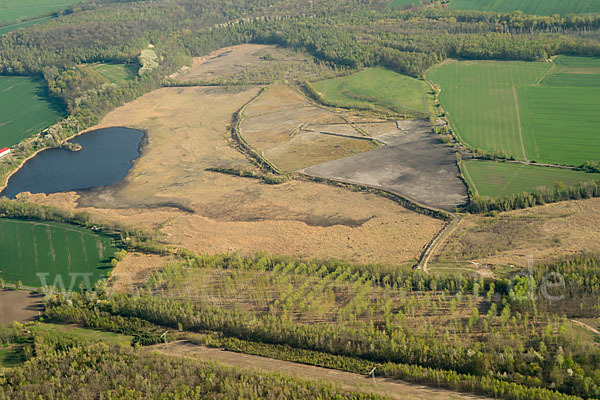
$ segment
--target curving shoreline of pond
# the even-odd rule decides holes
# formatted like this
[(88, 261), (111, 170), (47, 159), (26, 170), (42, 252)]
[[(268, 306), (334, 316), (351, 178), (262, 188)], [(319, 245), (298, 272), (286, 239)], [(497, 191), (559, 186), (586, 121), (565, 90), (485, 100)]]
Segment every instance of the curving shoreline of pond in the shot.
[[(14, 198), (19, 193), (25, 192), (50, 194), (60, 192), (80, 190), (109, 185), (119, 182), (128, 174), (134, 163), (140, 156), (146, 133), (138, 129), (122, 127), (109, 127), (105, 128), (85, 130), (67, 139), (58, 147), (42, 149), (33, 154), (22, 162), (20, 166), (7, 177), (4, 187), (0, 190), (0, 196)], [(82, 148), (78, 151), (64, 148), (64, 143), (69, 143), (74, 146)]]

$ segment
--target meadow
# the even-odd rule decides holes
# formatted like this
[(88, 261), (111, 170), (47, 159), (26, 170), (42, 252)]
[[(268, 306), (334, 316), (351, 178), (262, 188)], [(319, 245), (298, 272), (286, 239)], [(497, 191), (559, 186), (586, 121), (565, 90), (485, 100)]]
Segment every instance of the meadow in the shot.
[(43, 283), (39, 274), (44, 274), (47, 285), (55, 284), (60, 287), (61, 278), (67, 290), (73, 284), (75, 290), (88, 277), (91, 286), (96, 281), (106, 276), (111, 266), (110, 260), (117, 249), (113, 238), (106, 236), (95, 234), (87, 230), (63, 224), (47, 222), (43, 223), (10, 219), (0, 219), (0, 278), (6, 282), (16, 284), (20, 281), (24, 286), (35, 287), (42, 287)]
[(135, 79), (138, 75), (138, 66), (130, 64), (96, 64), (92, 66), (93, 70), (97, 72), (103, 77), (108, 80), (112, 84), (120, 84), (126, 81)]
[(600, 122), (600, 116), (597, 112), (600, 106), (600, 94), (594, 87), (600, 83), (600, 59), (560, 56), (553, 63), (511, 62), (484, 61), (480, 62), (450, 62), (431, 69), (426, 76), (441, 87), (439, 99), (454, 130), (461, 140), (469, 147), (519, 159), (554, 164), (579, 165), (588, 160), (597, 160), (600, 152), (600, 138), (597, 134), (597, 127)]
[(30, 136), (37, 133), (51, 125), (63, 116), (64, 112), (59, 104), (46, 96), (44, 87), (41, 81), (33, 78), (23, 77), (12, 77), (2, 76), (0, 80), (0, 147), (10, 147)]
[(349, 76), (331, 79), (312, 83), (313, 87), (322, 94), (325, 99), (334, 104), (346, 107), (369, 108), (375, 107), (391, 113), (426, 113), (428, 108), (426, 93), (430, 89), (426, 83), (410, 77), (382, 68), (373, 68), (364, 70)]
[(541, 186), (552, 188), (557, 182), (561, 182), (564, 186), (571, 186), (590, 180), (600, 180), (600, 174), (564, 169), (552, 168), (511, 163), (488, 161), (478, 161), (472, 160), (463, 162), (463, 169), (469, 185), (474, 192), (482, 196), (497, 197), (502, 197), (523, 192), (529, 192)]
[(79, 2), (81, 0), (3, 0), (0, 4), (0, 26), (4, 26), (20, 22), (38, 16), (42, 17), (63, 9), (72, 4)]
[(563, 14), (595, 13), (600, 11), (600, 0), (546, 0), (542, 1), (536, 0), (450, 0), (448, 7), (451, 9), (464, 10), (475, 10), (499, 12), (511, 12), (519, 10), (528, 14), (544, 15)]

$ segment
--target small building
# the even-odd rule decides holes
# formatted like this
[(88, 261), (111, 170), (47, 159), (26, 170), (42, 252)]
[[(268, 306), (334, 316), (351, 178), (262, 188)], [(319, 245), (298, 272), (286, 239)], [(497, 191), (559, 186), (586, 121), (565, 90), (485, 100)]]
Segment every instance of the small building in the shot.
[(5, 147), (5, 148), (0, 149), (0, 158), (4, 157), (5, 156), (11, 152), (11, 150), (10, 149)]

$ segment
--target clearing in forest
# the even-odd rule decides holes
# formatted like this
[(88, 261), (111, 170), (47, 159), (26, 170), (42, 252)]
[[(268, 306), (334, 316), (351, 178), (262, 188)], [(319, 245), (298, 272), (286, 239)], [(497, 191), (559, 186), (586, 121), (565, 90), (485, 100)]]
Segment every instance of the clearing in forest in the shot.
[(600, 59), (576, 57), (558, 57), (553, 63), (492, 61), (470, 62), (451, 62), (432, 68), (426, 76), (441, 87), (439, 99), (453, 128), (461, 140), (470, 147), (519, 159), (555, 164), (579, 165), (587, 161), (597, 161), (600, 153), (600, 136), (596, 130), (600, 122), (600, 92), (592, 86), (600, 83)]
[(340, 71), (335, 70), (328, 64), (317, 60), (312, 56), (271, 45), (249, 44), (243, 44), (220, 49), (205, 56), (194, 58), (191, 68), (185, 67), (177, 73), (170, 76), (174, 83), (183, 83), (187, 85), (220, 84), (238, 85), (243, 84), (264, 84), (282, 80), (295, 81), (313, 80), (331, 78), (339, 75)]
[(502, 162), (469, 160), (464, 162), (465, 176), (474, 192), (482, 196), (495, 197), (502, 197), (525, 192), (530, 192), (535, 189), (541, 187), (553, 188), (558, 181), (567, 187), (591, 180), (600, 180), (600, 174), (590, 173), (568, 169), (552, 168), (522, 164)]
[(132, 64), (109, 64), (99, 63), (88, 66), (96, 72), (106, 79), (109, 83), (114, 84), (120, 84), (127, 81), (135, 79), (138, 75), (139, 66)]
[(61, 106), (46, 95), (46, 89), (41, 80), (27, 77), (0, 76), (0, 147), (10, 147), (50, 126), (64, 115), (64, 111)]
[(116, 250), (114, 238), (96, 234), (84, 229), (63, 224), (47, 222), (35, 222), (10, 219), (0, 219), (0, 276), (5, 282), (16, 284), (20, 281), (24, 286), (37, 287), (45, 286), (40, 274), (44, 277), (46, 285), (51, 285), (67, 289), (77, 290), (80, 284), (88, 283), (92, 285), (98, 280), (106, 276), (111, 267), (110, 261)]
[(352, 107), (368, 109), (378, 109), (386, 112), (406, 114), (416, 114), (420, 116), (426, 114), (428, 109), (427, 92), (431, 90), (425, 82), (382, 68), (370, 68), (348, 76), (312, 83), (313, 87), (330, 103), (343, 107)]
[(600, 0), (546, 0), (542, 1), (538, 0), (450, 0), (448, 7), (452, 9), (467, 10), (475, 10), (499, 12), (512, 12), (518, 10), (528, 14), (544, 15), (565, 14), (595, 13), (600, 12)]

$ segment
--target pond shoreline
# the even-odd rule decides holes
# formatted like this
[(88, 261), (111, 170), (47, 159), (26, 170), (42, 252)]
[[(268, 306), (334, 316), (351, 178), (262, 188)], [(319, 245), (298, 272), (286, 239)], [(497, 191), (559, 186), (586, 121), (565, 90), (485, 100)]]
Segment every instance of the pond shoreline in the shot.
[[(0, 194), (4, 191), (8, 185), (8, 183), (12, 176), (22, 169), (25, 164), (36, 156), (40, 153), (44, 151), (52, 149), (59, 148), (65, 143), (79, 136), (91, 131), (103, 129), (115, 128), (119, 128), (134, 129), (144, 133), (138, 149), (139, 154), (138, 159), (142, 156), (143, 147), (147, 144), (147, 137), (148, 133), (145, 129), (133, 128), (122, 126), (113, 126), (99, 127), (95, 126), (83, 130), (66, 138), (61, 140), (60, 143), (55, 146), (42, 148), (36, 151), (24, 159), (22, 161), (16, 168), (7, 175), (3, 183), (0, 187)], [(137, 159), (133, 162), (137, 161)]]
[[(131, 164), (125, 176), (117, 181), (104, 185), (93, 185), (82, 189), (62, 190), (54, 192), (47, 192), (43, 191), (30, 193), (43, 193), (48, 194), (69, 191), (85, 190), (97, 187), (108, 186), (115, 184), (124, 179), (135, 164), (142, 155), (144, 149), (148, 143), (148, 132), (143, 129), (134, 128), (123, 126), (100, 126), (96, 126), (85, 129), (62, 140), (55, 146), (42, 148), (36, 151), (21, 161), (19, 165), (7, 175), (0, 189), (1, 194), (8, 188), (11, 181), (29, 162), (42, 153), (54, 150), (63, 150), (75, 154), (81, 152), (83, 148), (78, 151), (72, 151), (69, 149), (65, 149), (65, 144), (74, 139), (83, 135), (97, 131), (101, 131), (115, 129), (129, 130), (139, 132), (141, 136), (137, 145), (135, 158), (128, 160)], [(2, 194), (2, 197), (7, 197), (6, 194)], [(19, 193), (28, 192), (26, 190)]]

